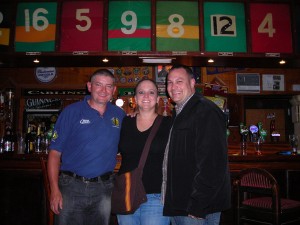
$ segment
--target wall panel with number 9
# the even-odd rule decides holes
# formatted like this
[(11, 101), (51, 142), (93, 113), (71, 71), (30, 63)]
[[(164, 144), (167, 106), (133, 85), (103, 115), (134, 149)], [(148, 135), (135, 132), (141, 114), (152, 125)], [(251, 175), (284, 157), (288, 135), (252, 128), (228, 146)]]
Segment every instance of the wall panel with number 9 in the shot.
[(126, 51), (151, 51), (151, 8), (150, 1), (110, 1), (109, 4), (108, 34), (108, 50), (113, 51), (117, 51), (121, 50)]

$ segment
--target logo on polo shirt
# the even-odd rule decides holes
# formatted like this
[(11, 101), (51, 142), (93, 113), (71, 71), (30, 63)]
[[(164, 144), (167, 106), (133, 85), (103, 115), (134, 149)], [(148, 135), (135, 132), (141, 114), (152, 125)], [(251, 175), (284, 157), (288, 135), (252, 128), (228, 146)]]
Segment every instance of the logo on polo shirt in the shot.
[(115, 127), (119, 128), (120, 124), (120, 122), (118, 118), (115, 117), (114, 116), (111, 120), (114, 127)]
[(89, 119), (81, 119), (80, 122), (80, 124), (90, 124), (91, 123)]

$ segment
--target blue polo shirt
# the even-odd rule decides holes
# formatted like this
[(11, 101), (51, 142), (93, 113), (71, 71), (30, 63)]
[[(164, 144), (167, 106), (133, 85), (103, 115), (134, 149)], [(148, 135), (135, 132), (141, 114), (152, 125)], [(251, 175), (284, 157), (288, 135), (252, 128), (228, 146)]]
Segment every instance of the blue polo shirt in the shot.
[(62, 159), (61, 170), (73, 172), (81, 176), (92, 178), (113, 170), (116, 164), (116, 157), (120, 135), (121, 123), (126, 113), (120, 108), (110, 103), (107, 104), (106, 110), (103, 116), (100, 115), (98, 111), (90, 107), (87, 101), (91, 97), (87, 95), (83, 101), (74, 103), (66, 107), (61, 113), (55, 125), (53, 137), (51, 143), (50, 148), (58, 151), (62, 153)]

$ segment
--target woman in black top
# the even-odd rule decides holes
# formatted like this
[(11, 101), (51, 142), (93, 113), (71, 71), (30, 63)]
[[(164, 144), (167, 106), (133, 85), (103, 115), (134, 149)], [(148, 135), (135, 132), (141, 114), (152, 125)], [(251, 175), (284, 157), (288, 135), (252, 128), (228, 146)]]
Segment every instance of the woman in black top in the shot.
[[(171, 125), (171, 117), (164, 117), (158, 130), (151, 144), (149, 153), (144, 167), (142, 180), (147, 194), (147, 202), (141, 205), (133, 214), (127, 215), (117, 215), (119, 225), (169, 225), (170, 223), (169, 218), (162, 215), (163, 206), (160, 198), (162, 178), (162, 165), (165, 149), (168, 139), (169, 132)], [(135, 169), (138, 165), (144, 146), (153, 124), (158, 114), (156, 112), (156, 107), (159, 100), (157, 86), (154, 81), (145, 78), (138, 83), (135, 89), (135, 98), (138, 108), (138, 114), (134, 117), (127, 116), (123, 119), (119, 146), (119, 150), (122, 156), (122, 163), (119, 172), (121, 174)]]

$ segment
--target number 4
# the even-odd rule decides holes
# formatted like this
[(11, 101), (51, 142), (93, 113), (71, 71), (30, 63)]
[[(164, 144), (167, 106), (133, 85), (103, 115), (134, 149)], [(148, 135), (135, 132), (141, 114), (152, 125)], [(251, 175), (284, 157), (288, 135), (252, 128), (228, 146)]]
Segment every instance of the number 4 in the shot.
[(270, 37), (273, 37), (273, 34), (276, 33), (276, 29), (273, 28), (273, 24), (272, 13), (267, 13), (265, 17), (261, 23), (258, 28), (258, 33), (268, 33), (269, 38)]

